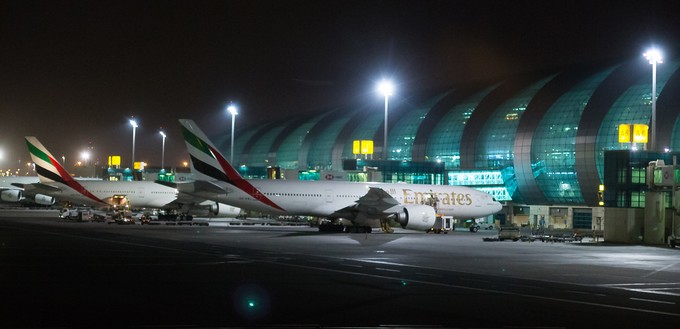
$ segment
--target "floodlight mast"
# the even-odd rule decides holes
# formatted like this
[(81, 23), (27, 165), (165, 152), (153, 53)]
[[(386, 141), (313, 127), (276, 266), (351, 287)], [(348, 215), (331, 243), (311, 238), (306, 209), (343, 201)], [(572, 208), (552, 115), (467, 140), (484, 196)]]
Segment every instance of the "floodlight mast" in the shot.
[(162, 157), (161, 166), (161, 170), (164, 170), (164, 154), (165, 144), (166, 134), (162, 129), (159, 133), (162, 137)]
[(138, 126), (137, 122), (133, 119), (130, 119), (129, 122), (133, 129), (132, 140), (132, 155), (131, 170), (134, 171), (135, 151), (135, 145), (136, 129)]
[(230, 158), (230, 162), (233, 167), (234, 163), (233, 159), (234, 155), (234, 144), (235, 118), (238, 113), (236, 106), (232, 104), (230, 104), (227, 109), (228, 111), (231, 115), (232, 120), (231, 125), (231, 139)]
[(662, 63), (662, 57), (660, 52), (657, 48), (652, 48), (643, 54), (652, 66), (652, 104), (651, 129), (651, 145), (650, 149), (653, 151), (657, 151), (656, 139), (657, 135), (656, 126), (656, 65)]
[(382, 80), (378, 85), (378, 91), (385, 97), (384, 106), (385, 104), (384, 117), (384, 132), (383, 153), (382, 151), (383, 156), (383, 160), (389, 160), (388, 149), (388, 110), (389, 96), (391, 96), (393, 92), (393, 84), (388, 80)]

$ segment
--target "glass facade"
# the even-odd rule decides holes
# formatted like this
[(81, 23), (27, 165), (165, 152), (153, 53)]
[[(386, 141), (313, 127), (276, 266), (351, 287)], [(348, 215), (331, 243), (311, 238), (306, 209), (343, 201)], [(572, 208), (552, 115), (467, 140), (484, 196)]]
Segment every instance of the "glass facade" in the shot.
[(389, 127), (388, 137), (389, 141), (388, 145), (389, 149), (388, 155), (390, 160), (412, 161), (412, 148), (417, 133), (423, 121), (431, 109), (448, 94), (448, 92), (439, 95), (425, 103), (421, 107), (417, 107), (403, 114), (393, 127)]
[(554, 77), (550, 76), (539, 81), (526, 88), (515, 97), (504, 102), (494, 113), (488, 120), (481, 132), (479, 141), (477, 141), (476, 160), (476, 167), (481, 169), (488, 168), (501, 169), (507, 167), (511, 167), (513, 159), (515, 134), (520, 120), (528, 104), (536, 93), (548, 82)]
[(460, 168), (460, 150), (461, 140), (465, 124), (472, 114), (481, 100), (493, 90), (497, 86), (492, 86), (470, 97), (461, 103), (453, 107), (440, 121), (433, 129), (433, 131), (428, 141), (427, 152), (427, 159), (434, 161), (439, 161), (443, 162), (447, 170), (451, 169)]
[[(258, 129), (247, 129), (249, 130), (238, 131), (235, 133), (234, 148), (234, 160), (236, 163), (231, 165), (239, 165), (243, 164), (247, 160), (242, 157), (246, 143), (255, 135)], [(231, 146), (229, 138), (224, 144), (221, 149), (225, 150), (224, 154), (229, 154)]]
[(270, 149), (275, 139), (291, 121), (290, 120), (285, 123), (275, 127), (263, 133), (262, 137), (259, 138), (248, 153), (248, 161), (247, 166), (256, 167), (265, 167), (273, 164), (269, 164), (269, 157)]
[[(390, 111), (389, 144), (389, 161), (380, 162), (378, 157), (360, 156), (352, 154), (352, 140), (374, 140), (376, 156), (380, 154), (384, 108), (361, 103), (347, 105), (346, 116), (334, 111), (303, 117), (298, 116), (276, 123), (270, 121), (237, 131), (234, 153), (240, 171), (259, 174), (269, 167), (310, 172), (303, 177), (317, 178), (314, 171), (345, 171), (348, 180), (367, 179), (363, 168), (335, 168), (348, 159), (363, 159), (372, 166), (370, 173), (380, 172), (376, 177), (386, 182), (399, 182), (468, 185), (487, 191), (502, 200), (522, 203), (522, 189), (532, 188), (533, 195), (525, 194), (527, 200), (550, 204), (596, 206), (598, 195), (592, 196), (586, 183), (604, 177), (604, 153), (608, 150), (630, 149), (632, 144), (618, 144), (618, 124), (649, 123), (651, 114), (651, 67), (643, 60), (620, 65), (613, 63), (578, 81), (569, 81), (569, 90), (558, 95), (549, 94), (561, 80), (546, 86), (558, 74), (549, 74), (516, 92), (513, 79), (483, 88), (464, 99), (446, 96), (451, 92), (438, 95), (422, 102), (400, 102)], [(673, 120), (677, 124), (664, 127), (664, 136), (671, 138), (671, 149), (680, 149), (680, 124), (677, 119), (680, 106), (674, 95), (680, 92), (674, 76), (680, 67), (680, 61), (672, 60), (657, 66), (657, 94), (663, 101), (663, 120)], [(644, 206), (644, 191), (636, 187), (644, 185), (645, 172), (627, 169), (619, 174), (635, 186), (619, 196), (611, 197), (612, 205)], [(531, 143), (530, 154), (514, 157), (516, 138), (525, 138), (522, 151), (529, 152), (527, 142)], [(580, 212), (575, 222), (576, 227), (589, 225), (589, 213)], [(225, 154), (229, 154), (228, 126), (219, 145)], [(415, 136), (420, 138), (416, 157), (424, 156), (424, 162), (413, 162)], [(530, 103), (530, 113), (541, 113), (541, 120), (523, 116)], [(590, 121), (582, 116), (595, 108), (597, 115)], [(522, 184), (518, 184), (517, 170), (522, 170)], [(470, 123), (481, 124), (472, 133)], [(464, 167), (477, 169), (461, 171), (461, 162)], [(540, 91), (542, 97), (531, 102)], [(433, 127), (423, 127), (424, 122), (429, 122)], [(464, 134), (479, 136), (472, 140)], [(518, 127), (523, 129), (520, 137)]]
[(584, 203), (577, 178), (575, 164), (575, 140), (581, 115), (594, 91), (600, 84), (616, 67), (611, 67), (581, 82), (558, 99), (548, 110), (538, 126), (532, 142), (532, 149), (531, 153), (532, 165), (536, 179), (540, 188), (549, 202), (560, 204), (579, 204)]
[(404, 114), (398, 122), (392, 128), (388, 127), (388, 145), (389, 151), (388, 155), (390, 160), (412, 161), (412, 148), (416, 133), (421, 123), (429, 111), (429, 108), (421, 108), (412, 110)]
[(680, 117), (679, 117), (675, 119), (673, 127), (674, 127), (672, 134), (670, 149), (675, 150), (680, 149)]
[(335, 120), (324, 129), (323, 133), (315, 138), (310, 147), (307, 159), (307, 169), (324, 170), (332, 170), (332, 151), (338, 137), (338, 136), (349, 120), (351, 116), (345, 116)]
[(320, 120), (328, 114), (325, 114), (312, 117), (309, 120), (302, 124), (285, 137), (282, 144), (276, 152), (276, 164), (283, 169), (298, 169), (299, 156), (299, 152), (306, 137), (308, 137), (310, 131), (317, 123)]
[[(651, 68), (649, 74), (642, 77), (623, 94), (616, 101), (610, 109), (602, 123), (597, 138), (597, 144), (596, 149), (599, 152), (596, 157), (598, 174), (602, 182), (604, 167), (604, 152), (608, 150), (630, 149), (636, 147), (642, 149), (643, 145), (636, 145), (633, 143), (618, 143), (619, 130), (619, 124), (649, 124), (651, 119), (651, 105), (652, 101), (651, 92)], [(679, 62), (675, 61), (666, 66), (663, 70), (657, 67), (657, 97), (662, 92), (665, 85), (669, 78), (677, 70)]]
[[(374, 140), (374, 148), (382, 147), (374, 139), (378, 128), (384, 120), (384, 111), (371, 111), (366, 116), (353, 131), (349, 139), (343, 142), (344, 146), (343, 154), (342, 155), (343, 159), (350, 159), (355, 158), (352, 148), (353, 146), (352, 142), (355, 140)], [(377, 148), (375, 152), (378, 152)]]

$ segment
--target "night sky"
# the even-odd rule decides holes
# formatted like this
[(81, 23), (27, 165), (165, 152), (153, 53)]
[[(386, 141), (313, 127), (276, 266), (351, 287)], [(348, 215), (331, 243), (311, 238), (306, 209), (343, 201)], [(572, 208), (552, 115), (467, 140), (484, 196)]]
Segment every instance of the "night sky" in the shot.
[(211, 136), (230, 130), (231, 120), (224, 107), (231, 101), (241, 108), (236, 127), (306, 111), (316, 111), (355, 101), (375, 102), (379, 111), (383, 100), (374, 91), (376, 82), (385, 76), (394, 78), (399, 94), (407, 95), (422, 90), (439, 90), (477, 81), (499, 81), (504, 77), (520, 72), (604, 60), (616, 61), (637, 58), (652, 44), (663, 48), (666, 57), (674, 56), (680, 42), (680, 11), (674, 7), (674, 1), (266, 1), (0, 1), (0, 149), (4, 154), (0, 168), (13, 167), (30, 159), (22, 136), (35, 134), (56, 157), (63, 155), (72, 163), (88, 145), (93, 145), (95, 158), (104, 159), (108, 155), (122, 155), (124, 164), (131, 158), (132, 130), (127, 120), (133, 115), (139, 122), (135, 159), (159, 166), (161, 155), (160, 127), (167, 129), (166, 164), (175, 166), (187, 158), (177, 118), (192, 118)]

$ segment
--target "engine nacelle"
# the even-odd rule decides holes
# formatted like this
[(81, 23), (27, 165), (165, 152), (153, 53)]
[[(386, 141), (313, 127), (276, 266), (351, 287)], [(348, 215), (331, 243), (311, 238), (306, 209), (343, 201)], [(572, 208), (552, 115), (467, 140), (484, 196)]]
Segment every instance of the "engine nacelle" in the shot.
[(407, 205), (403, 207), (402, 212), (397, 213), (397, 219), (402, 228), (406, 229), (419, 230), (425, 231), (431, 228), (435, 225), (436, 217), (436, 213), (434, 207), (423, 205)]
[(0, 200), (7, 202), (19, 202), (23, 197), (22, 191), (17, 189), (8, 189), (10, 190), (5, 190), (0, 192)]
[(40, 194), (36, 194), (34, 198), (34, 202), (40, 205), (54, 205), (56, 200), (54, 199), (56, 198), (46, 195)]
[(240, 208), (234, 207), (226, 204), (210, 201), (206, 201), (198, 205), (190, 208), (189, 213), (195, 216), (206, 216), (224, 218), (234, 218), (240, 214), (241, 210)]

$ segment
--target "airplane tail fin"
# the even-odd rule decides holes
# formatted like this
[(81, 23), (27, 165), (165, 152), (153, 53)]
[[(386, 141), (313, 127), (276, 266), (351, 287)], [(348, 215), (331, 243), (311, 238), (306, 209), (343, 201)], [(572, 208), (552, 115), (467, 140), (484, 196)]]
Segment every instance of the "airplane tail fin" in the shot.
[(63, 167), (54, 157), (40, 142), (36, 137), (32, 136), (25, 136), (28, 148), (38, 176), (41, 183), (48, 184), (56, 182), (67, 184), (65, 177), (71, 178), (70, 174)]
[(40, 142), (35, 136), (26, 136), (25, 138), (37, 174), (41, 183), (46, 185), (50, 185), (54, 183), (58, 183), (65, 184), (91, 200), (104, 204), (107, 204), (103, 200), (99, 199), (79, 183), (73, 179), (67, 171), (45, 147)]
[(194, 175), (194, 181), (221, 181), (232, 185), (251, 196), (253, 198), (277, 210), (285, 211), (281, 207), (268, 198), (263, 194), (249, 182), (241, 177), (239, 174), (217, 149), (193, 120), (185, 119), (180, 119), (185, 142), (190, 155), (191, 163), (191, 169)]
[(179, 119), (182, 129), (185, 142), (190, 155), (192, 170), (195, 176), (195, 180), (208, 180), (206, 181), (216, 180), (226, 182), (232, 184), (243, 179), (239, 174), (217, 149), (193, 120), (185, 119)]

